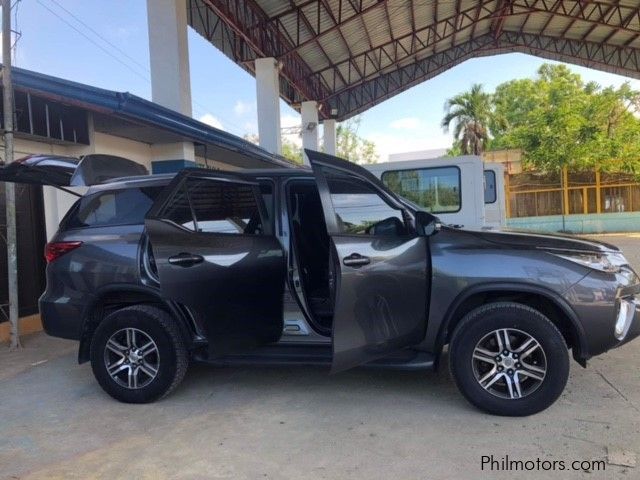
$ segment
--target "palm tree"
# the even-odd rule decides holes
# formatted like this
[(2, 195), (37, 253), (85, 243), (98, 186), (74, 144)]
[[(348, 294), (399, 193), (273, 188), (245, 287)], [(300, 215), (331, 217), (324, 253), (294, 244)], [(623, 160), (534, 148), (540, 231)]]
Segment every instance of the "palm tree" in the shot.
[(454, 141), (459, 142), (463, 154), (470, 154), (479, 155), (483, 152), (488, 136), (488, 128), (491, 112), (491, 95), (483, 91), (483, 85), (474, 83), (469, 91), (457, 95), (447, 100), (445, 104), (445, 115), (442, 121), (442, 126), (446, 133), (453, 123)]

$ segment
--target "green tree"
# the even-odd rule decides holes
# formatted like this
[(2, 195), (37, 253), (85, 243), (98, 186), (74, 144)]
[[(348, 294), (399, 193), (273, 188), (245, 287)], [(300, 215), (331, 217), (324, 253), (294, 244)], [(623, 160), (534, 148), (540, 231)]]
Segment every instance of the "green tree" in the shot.
[[(298, 164), (302, 164), (303, 160), (302, 153), (302, 148), (297, 144), (293, 141), (284, 136), (283, 136), (281, 140), (282, 144), (282, 156), (287, 159), (293, 162)], [(257, 134), (250, 134), (248, 133), (242, 136), (244, 139), (253, 143), (259, 146), (259, 138)]]
[(378, 160), (378, 156), (374, 142), (363, 138), (358, 135), (361, 120), (360, 116), (356, 116), (341, 123), (337, 126), (336, 133), (336, 152), (337, 156), (359, 164), (365, 164), (376, 163)]
[(442, 121), (442, 127), (447, 133), (453, 125), (454, 140), (458, 141), (462, 153), (479, 155), (483, 152), (489, 137), (489, 127), (491, 116), (491, 95), (484, 92), (482, 84), (474, 84), (469, 91), (457, 95), (447, 100), (445, 104), (445, 115)]
[(539, 69), (535, 78), (513, 80), (499, 85), (493, 96), (493, 111), (490, 125), (492, 136), (489, 147), (494, 149), (511, 148), (521, 148), (526, 163), (541, 171), (557, 171), (566, 166), (574, 170), (598, 168), (605, 169), (615, 169), (634, 172), (640, 170), (640, 122), (636, 116), (640, 102), (639, 94), (626, 83), (618, 88), (611, 87), (603, 89), (595, 83), (584, 83), (580, 76), (564, 65), (543, 64)]
[(454, 140), (454, 141), (451, 147), (445, 152), (445, 156), (448, 157), (457, 157), (465, 154), (462, 152), (461, 141), (459, 140)]
[(299, 164), (303, 164), (303, 156), (302, 149), (299, 145), (283, 136), (282, 141), (282, 155), (289, 160), (295, 163)]

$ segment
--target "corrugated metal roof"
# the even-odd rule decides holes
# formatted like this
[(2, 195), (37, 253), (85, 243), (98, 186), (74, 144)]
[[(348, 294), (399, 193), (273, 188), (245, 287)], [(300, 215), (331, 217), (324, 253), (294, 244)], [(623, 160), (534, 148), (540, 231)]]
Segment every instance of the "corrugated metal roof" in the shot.
[(640, 2), (628, 0), (614, 1), (550, 0), (230, 0), (188, 0), (188, 11), (191, 25), (242, 67), (252, 72), (254, 58), (272, 55), (282, 61), (281, 94), (286, 101), (295, 107), (303, 100), (317, 100), (323, 105), (321, 115), (328, 118), (332, 109), (339, 111), (336, 118), (342, 120), (362, 111), (469, 58), (515, 51), (522, 52), (640, 78)]
[(273, 155), (256, 145), (232, 134), (215, 128), (162, 106), (126, 92), (118, 92), (99, 88), (39, 73), (14, 67), (12, 73), (14, 87), (18, 89), (97, 112), (110, 114), (137, 124), (155, 127), (171, 135), (173, 142), (176, 137), (196, 143), (218, 147), (233, 152), (239, 152), (246, 156), (269, 165), (294, 166), (284, 158)]

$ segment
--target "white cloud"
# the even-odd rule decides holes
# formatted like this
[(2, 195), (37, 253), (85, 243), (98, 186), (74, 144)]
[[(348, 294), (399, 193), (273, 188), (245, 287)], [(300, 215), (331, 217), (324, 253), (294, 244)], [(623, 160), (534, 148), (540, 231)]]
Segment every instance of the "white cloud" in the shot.
[(135, 34), (139, 31), (139, 28), (135, 26), (129, 25), (125, 26), (120, 25), (116, 26), (107, 26), (107, 35), (112, 38), (118, 40), (128, 40)]
[(216, 117), (210, 113), (207, 113), (199, 117), (199, 121), (200, 121), (220, 130), (225, 130), (221, 121)]
[(298, 126), (301, 126), (301, 119), (299, 115), (285, 114), (281, 116), (281, 126), (282, 128), (286, 128)]
[(365, 137), (375, 142), (376, 152), (378, 153), (380, 162), (387, 162), (390, 154), (445, 148), (450, 148), (452, 140), (450, 134), (438, 133), (425, 133), (425, 135), (408, 135), (388, 133), (374, 133)]
[(403, 130), (414, 130), (418, 129), (423, 125), (420, 119), (416, 117), (405, 117), (392, 121), (390, 124), (390, 128), (394, 129)]
[(258, 130), (257, 122), (252, 121), (248, 121), (244, 123), (244, 128), (248, 133), (253, 134), (253, 133), (257, 134)]
[(252, 102), (246, 102), (241, 100), (237, 100), (233, 108), (234, 112), (237, 116), (242, 116), (255, 110), (255, 104)]
[[(301, 119), (300, 115), (290, 114), (282, 114), (281, 117), (281, 128), (301, 127)], [(302, 146), (302, 139), (300, 133), (296, 132), (295, 133), (283, 134), (283, 139), (292, 142), (298, 146)]]

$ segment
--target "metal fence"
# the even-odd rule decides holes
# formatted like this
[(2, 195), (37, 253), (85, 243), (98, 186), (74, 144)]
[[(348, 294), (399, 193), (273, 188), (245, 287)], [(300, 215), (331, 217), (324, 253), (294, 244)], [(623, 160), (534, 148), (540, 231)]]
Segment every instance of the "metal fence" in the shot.
[(598, 213), (616, 213), (640, 211), (640, 183), (638, 177), (632, 174), (591, 171), (571, 172), (566, 169), (556, 173), (546, 173), (526, 172), (507, 175), (505, 181), (507, 203), (506, 208), (507, 218)]

